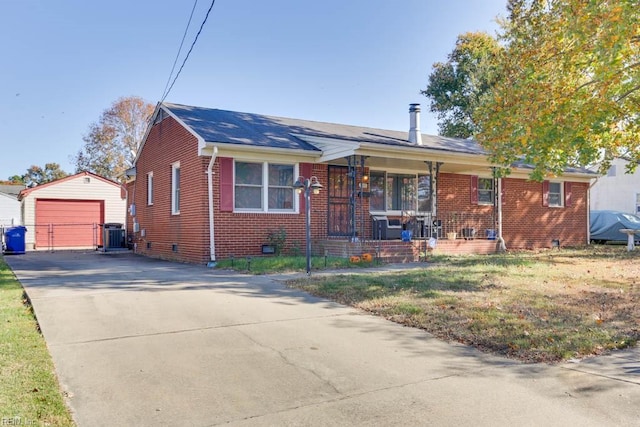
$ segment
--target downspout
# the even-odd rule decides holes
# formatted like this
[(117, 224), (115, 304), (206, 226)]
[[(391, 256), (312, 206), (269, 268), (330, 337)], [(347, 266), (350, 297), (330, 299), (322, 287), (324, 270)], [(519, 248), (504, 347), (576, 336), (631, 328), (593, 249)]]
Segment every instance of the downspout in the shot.
[(497, 252), (506, 252), (506, 245), (503, 236), (503, 227), (502, 197), (502, 178), (497, 178), (497, 205), (498, 239)]
[(213, 196), (213, 167), (218, 153), (218, 149), (215, 145), (213, 148), (213, 153), (210, 159), (207, 170), (208, 198), (209, 224), (210, 255), (210, 260), (207, 264), (207, 267), (215, 267), (216, 264), (215, 249), (214, 215)]

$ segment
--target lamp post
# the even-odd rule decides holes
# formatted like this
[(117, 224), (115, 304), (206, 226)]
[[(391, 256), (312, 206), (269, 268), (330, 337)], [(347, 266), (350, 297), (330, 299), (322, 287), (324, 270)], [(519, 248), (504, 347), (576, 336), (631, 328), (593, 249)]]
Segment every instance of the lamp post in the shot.
[(307, 178), (300, 176), (294, 184), (293, 187), (299, 195), (304, 192), (305, 202), (306, 248), (306, 269), (307, 275), (311, 275), (311, 237), (310, 233), (311, 223), (310, 214), (311, 210), (310, 201), (310, 195), (312, 191), (315, 194), (319, 194), (320, 190), (323, 186), (319, 183), (318, 178), (314, 176)]

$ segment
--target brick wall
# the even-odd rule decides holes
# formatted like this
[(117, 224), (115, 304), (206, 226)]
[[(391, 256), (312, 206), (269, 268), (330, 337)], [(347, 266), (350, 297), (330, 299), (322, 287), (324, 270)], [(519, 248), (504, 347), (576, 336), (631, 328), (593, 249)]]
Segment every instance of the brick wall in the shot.
[[(508, 249), (530, 249), (551, 247), (553, 240), (559, 240), (562, 247), (587, 244), (587, 234), (588, 184), (575, 182), (571, 184), (572, 202), (570, 207), (544, 207), (542, 201), (542, 183), (529, 181), (523, 179), (505, 178), (503, 182), (503, 236)], [(438, 218), (446, 218), (453, 212), (473, 213), (491, 218), (493, 206), (471, 204), (471, 179), (469, 175), (441, 173), (438, 184)], [(480, 238), (484, 230), (479, 230)]]
[[(285, 252), (296, 252), (305, 253), (306, 241), (305, 213), (301, 206), (301, 211), (297, 214), (285, 214), (220, 212), (219, 183), (219, 163), (217, 159), (215, 166), (214, 195), (216, 258), (223, 259), (231, 256), (240, 257), (261, 255), (262, 244), (268, 244), (267, 235), (270, 230), (277, 230), (281, 227), (285, 227), (286, 233)], [(325, 187), (318, 195), (311, 194), (311, 235), (312, 241), (325, 238), (327, 228), (327, 192)], [(313, 165), (312, 175), (317, 177), (321, 183), (327, 183), (327, 165)], [(302, 201), (304, 194), (297, 195)]]
[(570, 207), (544, 207), (542, 201), (542, 183), (515, 179), (505, 179), (505, 192), (507, 200), (503, 208), (503, 233), (507, 248), (518, 248), (527, 249), (551, 247), (553, 239), (559, 240), (561, 246), (568, 246), (583, 245), (587, 243), (587, 234), (588, 184), (575, 182), (571, 184), (572, 201)]
[[(130, 197), (136, 202), (136, 217), (141, 231), (133, 234), (137, 252), (144, 255), (177, 261), (203, 263), (207, 261), (209, 255), (208, 232), (207, 183), (206, 170), (209, 158), (197, 156), (197, 139), (170, 117), (152, 127), (136, 165), (136, 180), (129, 190)], [(171, 215), (171, 195), (172, 163), (180, 161), (181, 184), (180, 189), (180, 215)], [(151, 206), (147, 205), (147, 176), (148, 172), (153, 172), (154, 200)]]

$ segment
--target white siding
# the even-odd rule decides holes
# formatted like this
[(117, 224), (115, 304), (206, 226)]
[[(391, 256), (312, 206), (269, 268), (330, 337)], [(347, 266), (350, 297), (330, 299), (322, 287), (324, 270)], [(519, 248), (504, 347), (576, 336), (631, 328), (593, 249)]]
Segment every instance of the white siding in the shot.
[(21, 225), (21, 213), (20, 203), (16, 198), (5, 194), (0, 192), (0, 226)]
[(640, 167), (632, 174), (625, 174), (626, 161), (617, 159), (612, 164), (612, 168), (608, 174), (597, 179), (590, 192), (590, 208), (593, 210), (615, 210), (633, 214), (637, 214), (636, 209), (636, 194), (640, 192)]
[(121, 187), (114, 183), (106, 182), (94, 176), (79, 174), (70, 179), (65, 179), (35, 188), (22, 199), (22, 206), (24, 214), (23, 222), (27, 229), (25, 240), (27, 249), (33, 249), (35, 238), (35, 233), (29, 233), (29, 226), (35, 224), (35, 205), (37, 199), (84, 200), (104, 200), (104, 223), (119, 223), (126, 224), (126, 199), (121, 199)]

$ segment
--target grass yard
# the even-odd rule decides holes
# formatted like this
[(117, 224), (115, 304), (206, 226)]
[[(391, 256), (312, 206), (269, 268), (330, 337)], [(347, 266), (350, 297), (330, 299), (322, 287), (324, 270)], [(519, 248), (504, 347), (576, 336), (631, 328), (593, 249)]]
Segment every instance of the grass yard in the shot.
[(54, 371), (53, 364), (44, 340), (38, 329), (38, 325), (30, 308), (25, 299), (22, 288), (2, 258), (0, 256), (0, 425), (73, 426), (73, 421), (63, 399)]
[(421, 328), (444, 340), (461, 342), (483, 350), (528, 362), (555, 362), (572, 358), (581, 358), (635, 345), (640, 337), (640, 251), (628, 252), (622, 246), (592, 246), (584, 249), (565, 249), (552, 251), (512, 253), (484, 256), (438, 257), (422, 269), (393, 273), (377, 273), (318, 275), (289, 282), (290, 286), (352, 306), (408, 326)]
[[(278, 272), (295, 272), (306, 271), (306, 260), (305, 256), (293, 256), (279, 255), (277, 256), (243, 257), (232, 259), (224, 259), (217, 262), (216, 268), (221, 269), (232, 269), (236, 271), (254, 274), (264, 274)], [(372, 262), (351, 263), (349, 259), (330, 256), (326, 257), (313, 256), (311, 260), (312, 271), (320, 271), (325, 269), (344, 268), (363, 268), (378, 265)]]

